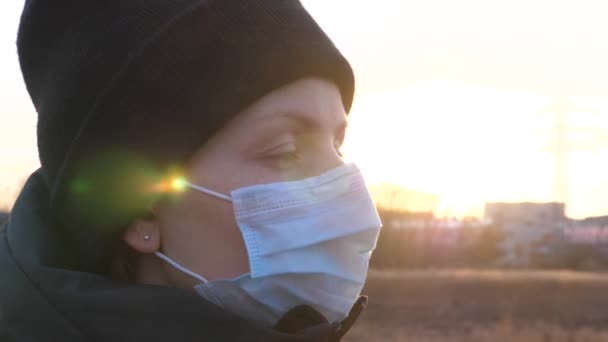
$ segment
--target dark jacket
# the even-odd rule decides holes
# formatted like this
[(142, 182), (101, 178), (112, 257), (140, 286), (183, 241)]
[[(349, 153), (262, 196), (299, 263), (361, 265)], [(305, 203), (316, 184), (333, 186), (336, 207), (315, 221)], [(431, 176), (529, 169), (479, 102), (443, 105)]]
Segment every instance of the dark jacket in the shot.
[(0, 227), (4, 224), (7, 219), (8, 221), (8, 218), (9, 214), (5, 212), (1, 212), (0, 210)]
[(37, 171), (28, 180), (13, 209), (9, 220), (0, 231), (0, 341), (59, 341), (63, 342), (106, 341), (144, 342), (167, 341), (191, 342), (215, 341), (338, 341), (351, 326), (365, 304), (365, 297), (359, 300), (346, 320), (340, 324), (328, 324), (323, 317), (311, 308), (304, 306), (293, 309), (279, 323), (275, 329), (262, 328), (225, 311), (200, 297), (192, 291), (169, 287), (130, 284), (99, 275), (70, 270), (65, 267), (65, 255), (61, 243), (44, 222), (47, 215), (48, 190), (41, 175)]

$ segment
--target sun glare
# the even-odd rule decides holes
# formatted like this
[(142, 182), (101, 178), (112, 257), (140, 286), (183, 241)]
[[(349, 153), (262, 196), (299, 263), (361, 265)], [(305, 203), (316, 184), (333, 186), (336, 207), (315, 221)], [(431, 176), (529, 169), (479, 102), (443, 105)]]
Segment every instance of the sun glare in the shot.
[[(384, 91), (361, 97), (355, 105), (350, 121), (350, 131), (343, 150), (360, 165), (370, 183), (388, 182), (419, 191), (437, 194), (440, 198), (438, 206), (432, 209), (442, 216), (480, 216), (484, 201), (496, 198), (529, 198), (536, 193), (549, 193), (550, 183), (543, 181), (551, 170), (550, 158), (544, 158), (540, 150), (534, 148), (536, 133), (542, 126), (540, 111), (549, 101), (545, 98), (529, 93), (477, 87), (462, 83), (438, 80), (418, 83), (396, 90)], [(525, 172), (520, 171), (523, 162)]]

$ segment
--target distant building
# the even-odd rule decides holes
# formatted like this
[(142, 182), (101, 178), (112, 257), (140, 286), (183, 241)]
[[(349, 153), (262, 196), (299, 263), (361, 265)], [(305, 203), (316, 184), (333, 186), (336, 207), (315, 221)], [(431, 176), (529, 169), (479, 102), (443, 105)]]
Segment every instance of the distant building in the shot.
[[(410, 230), (416, 232), (416, 243), (420, 246), (443, 248), (450, 248), (465, 245), (471, 242), (465, 238), (464, 229), (474, 229), (479, 233), (484, 228), (488, 226), (486, 222), (475, 219), (464, 220), (435, 217), (432, 212), (411, 212), (381, 209), (379, 212), (385, 229), (396, 230)], [(469, 238), (473, 235), (468, 234)]]
[(379, 208), (413, 212), (432, 212), (437, 208), (439, 201), (438, 195), (418, 191), (398, 186), (393, 184), (384, 183), (382, 184), (378, 184), (370, 185), (370, 190)]
[(435, 219), (432, 212), (412, 212), (392, 210), (386, 210), (380, 209), (380, 213), (384, 227), (390, 229), (423, 229), (432, 226)]
[(608, 245), (608, 216), (601, 216), (599, 217), (592, 217), (581, 220), (570, 220), (563, 231), (564, 237), (568, 242), (575, 243), (598, 245)]
[(561, 234), (568, 225), (569, 221), (565, 214), (565, 204), (556, 202), (540, 203), (523, 202), (517, 203), (501, 203), (486, 203), (485, 208), (484, 218), (501, 227), (505, 231), (506, 237), (503, 247), (505, 252), (504, 263), (513, 266), (524, 266), (529, 264), (532, 252), (538, 252), (534, 249), (543, 248), (543, 242)]

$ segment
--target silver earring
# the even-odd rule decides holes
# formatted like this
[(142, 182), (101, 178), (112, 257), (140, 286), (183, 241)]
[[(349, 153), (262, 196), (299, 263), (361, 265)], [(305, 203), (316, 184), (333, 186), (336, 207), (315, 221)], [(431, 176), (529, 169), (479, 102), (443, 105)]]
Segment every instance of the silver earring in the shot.
[(150, 235), (146, 234), (145, 234), (143, 238), (145, 241), (151, 240), (150, 239)]

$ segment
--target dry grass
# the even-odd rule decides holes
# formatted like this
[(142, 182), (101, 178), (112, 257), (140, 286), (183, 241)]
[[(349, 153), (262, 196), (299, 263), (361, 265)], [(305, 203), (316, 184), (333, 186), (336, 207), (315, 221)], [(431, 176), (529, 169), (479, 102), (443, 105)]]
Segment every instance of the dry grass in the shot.
[(370, 303), (359, 321), (344, 340), (349, 342), (362, 341), (427, 341), (431, 342), (450, 341), (524, 341), (565, 341), (569, 342), (586, 341), (591, 342), (608, 341), (608, 274), (568, 272), (524, 271), (424, 271), (406, 272), (372, 271), (364, 292), (370, 296)]

